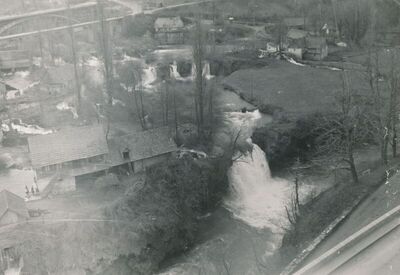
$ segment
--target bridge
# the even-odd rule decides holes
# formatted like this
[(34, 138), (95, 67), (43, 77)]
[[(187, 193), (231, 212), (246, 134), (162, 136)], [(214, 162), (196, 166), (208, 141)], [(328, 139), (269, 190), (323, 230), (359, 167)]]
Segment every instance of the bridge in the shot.
[[(0, 17), (0, 41), (13, 40), (29, 36), (37, 36), (45, 33), (61, 31), (71, 28), (82, 28), (99, 24), (99, 3), (92, 1), (72, 6), (33, 12), (23, 14)], [(126, 16), (131, 16), (137, 14), (142, 13), (142, 9), (140, 5), (122, 0), (109, 0), (104, 3), (104, 21), (109, 22), (120, 21)], [(154, 15), (163, 11), (188, 6), (206, 4), (214, 0), (205, 0), (180, 4), (145, 11), (144, 13)]]
[(398, 274), (400, 267), (400, 206), (397, 206), (350, 236), (309, 263), (292, 274), (295, 275), (316, 275), (339, 274)]

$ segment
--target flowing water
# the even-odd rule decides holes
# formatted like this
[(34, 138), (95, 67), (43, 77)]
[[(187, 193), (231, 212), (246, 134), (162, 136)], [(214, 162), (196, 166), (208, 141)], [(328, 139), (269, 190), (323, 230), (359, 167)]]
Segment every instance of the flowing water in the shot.
[(157, 71), (155, 66), (151, 65), (150, 64), (147, 68), (143, 69), (143, 73), (142, 77), (143, 87), (149, 89), (150, 89), (153, 87), (153, 83), (157, 80)]
[(253, 145), (253, 149), (251, 153), (242, 156), (234, 162), (228, 173), (230, 185), (229, 195), (225, 199), (224, 205), (235, 217), (256, 228), (268, 228), (277, 233), (281, 232), (283, 227), (287, 225), (285, 214), (285, 206), (291, 193), (291, 187), (286, 180), (272, 178), (266, 158), (265, 154), (258, 145)]

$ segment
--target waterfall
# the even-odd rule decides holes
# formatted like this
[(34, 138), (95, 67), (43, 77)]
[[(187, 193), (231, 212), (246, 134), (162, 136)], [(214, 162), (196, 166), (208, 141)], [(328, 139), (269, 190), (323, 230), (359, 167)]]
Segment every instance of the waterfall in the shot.
[(177, 62), (175, 61), (174, 60), (173, 64), (170, 65), (170, 76), (172, 79), (181, 80), (182, 78), (180, 74), (177, 69), (178, 65), (177, 67)]
[[(203, 77), (208, 80), (214, 77), (211, 75), (210, 64), (210, 63), (206, 61), (207, 62), (204, 62), (202, 73)], [(195, 79), (197, 70), (196, 71), (196, 67), (194, 63), (192, 63), (191, 76), (189, 77), (193, 80)]]
[(252, 148), (251, 152), (237, 157), (228, 172), (228, 177), (230, 185), (230, 189), (228, 194), (224, 201), (224, 205), (235, 217), (256, 228), (269, 228), (275, 232), (281, 232), (282, 226), (287, 225), (287, 220), (285, 211), (285, 207), (289, 200), (293, 187), (285, 180), (272, 178), (268, 163), (265, 154), (260, 147), (252, 143), (251, 138), (252, 134), (258, 123), (264, 116), (257, 110), (252, 112), (232, 112), (226, 113), (226, 119), (234, 133), (240, 133), (237, 145), (241, 147)]
[(189, 77), (192, 81), (193, 80), (196, 78), (196, 70), (197, 72), (196, 67), (193, 61), (192, 65), (191, 70), (191, 76)]
[(272, 178), (267, 160), (265, 154), (260, 147), (254, 144), (252, 152), (242, 156), (234, 162), (228, 173), (230, 188), (229, 194), (225, 201), (226, 208), (232, 212), (235, 217), (240, 219), (252, 226), (258, 228), (269, 228), (275, 232), (280, 232), (283, 227), (287, 225), (287, 220), (285, 214), (285, 208), (292, 190), (288, 182), (284, 180)]
[(145, 69), (144, 68), (142, 77), (143, 85), (146, 88), (151, 88), (153, 83), (157, 80), (157, 71), (155, 66), (147, 66), (149, 67)]
[(211, 75), (210, 64), (209, 62), (205, 62), (204, 66), (203, 67), (203, 77), (208, 80), (214, 77)]

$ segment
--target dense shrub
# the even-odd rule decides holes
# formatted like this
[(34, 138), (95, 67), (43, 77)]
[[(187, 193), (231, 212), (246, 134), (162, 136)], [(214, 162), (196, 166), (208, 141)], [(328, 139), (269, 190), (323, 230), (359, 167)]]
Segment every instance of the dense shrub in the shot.
[[(122, 222), (118, 224), (118, 228), (109, 234), (117, 234), (119, 239), (132, 232), (140, 236), (142, 246), (137, 252), (131, 251), (128, 256), (118, 258), (109, 268), (120, 268), (122, 259), (131, 269), (130, 274), (151, 274), (159, 263), (168, 256), (186, 250), (191, 246), (198, 228), (198, 217), (210, 208), (219, 203), (227, 187), (226, 170), (230, 162), (207, 160), (197, 161), (188, 156), (163, 165), (154, 167), (146, 171), (146, 179), (144, 183), (132, 185), (127, 191), (126, 196), (113, 206), (106, 209), (106, 216), (114, 220), (129, 221), (128, 225)], [(123, 253), (115, 252), (121, 255), (127, 255)]]

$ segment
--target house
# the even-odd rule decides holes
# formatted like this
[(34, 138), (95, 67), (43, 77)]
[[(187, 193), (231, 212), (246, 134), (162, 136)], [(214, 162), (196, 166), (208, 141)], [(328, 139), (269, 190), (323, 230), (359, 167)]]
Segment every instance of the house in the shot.
[(8, 51), (0, 51), (0, 70), (9, 70), (22, 69), (29, 68), (32, 64), (32, 60), (30, 55), (28, 51), (20, 50), (10, 50)]
[(98, 171), (104, 170), (106, 166), (105, 163), (106, 157), (109, 151), (104, 131), (102, 125), (92, 125), (88, 126), (67, 128), (51, 134), (45, 135), (32, 136), (28, 138), (28, 144), (30, 157), (32, 166), (35, 171), (38, 178), (55, 175), (68, 178), (91, 173)]
[(74, 89), (75, 81), (75, 77), (74, 68), (72, 64), (64, 64), (64, 65), (52, 67), (47, 68), (46, 72), (45, 72), (41, 82), (44, 83), (49, 93), (54, 94), (64, 93)]
[(287, 18), (284, 18), (283, 22), (285, 26), (289, 29), (293, 28), (303, 30), (305, 30), (307, 26), (308, 22), (306, 18), (304, 17), (291, 17)]
[(306, 37), (308, 36), (308, 32), (299, 29), (295, 29), (291, 28), (288, 32), (286, 36), (286, 40), (285, 47), (287, 53), (297, 58), (302, 60), (306, 45)]
[(14, 77), (3, 80), (5, 81), (0, 81), (0, 90), (2, 94), (2, 97), (8, 100), (14, 99), (23, 96), (25, 91), (26, 91), (34, 86), (38, 84), (38, 82), (33, 82), (23, 77), (14, 76)]
[(180, 17), (160, 17), (156, 19), (154, 24), (155, 34), (155, 38), (161, 45), (182, 44), (184, 43), (184, 23)]
[(141, 132), (137, 132), (129, 134), (116, 138), (115, 143), (119, 154), (120, 162), (128, 165), (130, 171), (134, 173), (142, 171), (148, 167), (166, 160), (178, 149), (172, 137), (169, 127), (162, 127)]
[(29, 218), (29, 215), (24, 199), (6, 190), (2, 190), (0, 193), (0, 226), (8, 225), (17, 223), (25, 221)]
[(304, 56), (305, 59), (316, 60), (322, 60), (328, 56), (328, 47), (327, 43), (326, 38), (322, 37), (307, 37), (306, 40), (306, 47), (305, 51)]

